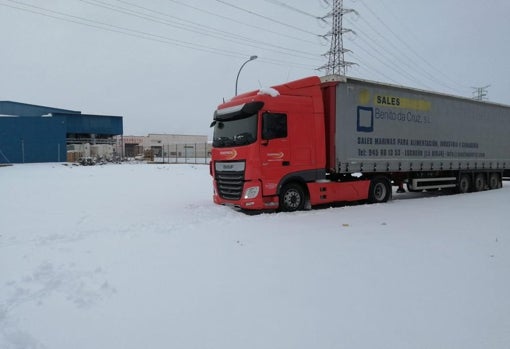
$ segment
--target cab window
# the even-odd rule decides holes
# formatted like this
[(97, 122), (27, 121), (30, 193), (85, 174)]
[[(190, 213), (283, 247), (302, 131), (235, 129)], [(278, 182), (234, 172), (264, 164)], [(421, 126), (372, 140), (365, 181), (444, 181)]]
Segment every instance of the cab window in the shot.
[(279, 113), (271, 113), (267, 112), (263, 114), (262, 125), (262, 137), (264, 140), (268, 140), (280, 138), (287, 138), (287, 115)]

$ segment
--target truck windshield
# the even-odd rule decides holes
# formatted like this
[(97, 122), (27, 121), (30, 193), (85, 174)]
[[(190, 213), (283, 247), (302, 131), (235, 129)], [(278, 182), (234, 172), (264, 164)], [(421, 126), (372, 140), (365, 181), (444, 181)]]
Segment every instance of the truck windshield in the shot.
[(254, 143), (257, 139), (257, 114), (253, 114), (242, 118), (237, 118), (229, 120), (218, 120), (214, 122), (213, 145), (215, 147), (227, 147), (247, 145)]

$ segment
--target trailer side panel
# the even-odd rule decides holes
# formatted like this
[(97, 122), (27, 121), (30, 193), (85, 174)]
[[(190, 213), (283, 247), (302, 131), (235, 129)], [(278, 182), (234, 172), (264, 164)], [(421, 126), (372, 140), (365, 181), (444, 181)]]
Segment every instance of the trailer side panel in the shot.
[(368, 172), (397, 172), (492, 169), (493, 170), (510, 169), (510, 107), (439, 94), (358, 80), (350, 79), (337, 85), (336, 118), (336, 168), (339, 173)]

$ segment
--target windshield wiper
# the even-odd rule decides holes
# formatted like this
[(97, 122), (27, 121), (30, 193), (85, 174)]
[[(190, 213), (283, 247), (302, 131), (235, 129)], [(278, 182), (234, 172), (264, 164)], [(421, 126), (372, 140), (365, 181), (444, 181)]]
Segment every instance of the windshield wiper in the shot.
[(214, 146), (218, 146), (220, 147), (225, 146), (229, 146), (234, 144), (233, 140), (231, 138), (227, 137), (218, 137), (213, 140)]
[(254, 142), (254, 139), (250, 132), (244, 132), (246, 133), (241, 133), (235, 136), (234, 139), (236, 145), (245, 145), (250, 144)]

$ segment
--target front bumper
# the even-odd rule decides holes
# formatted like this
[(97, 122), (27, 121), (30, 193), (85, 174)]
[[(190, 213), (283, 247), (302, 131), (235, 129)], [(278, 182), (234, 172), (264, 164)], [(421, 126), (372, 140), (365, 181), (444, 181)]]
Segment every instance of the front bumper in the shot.
[[(243, 192), (239, 200), (231, 200), (223, 198), (218, 193), (216, 180), (214, 183), (214, 188), (213, 199), (214, 203), (221, 205), (229, 206), (243, 210), (278, 210), (279, 202), (278, 196), (263, 196), (261, 183), (258, 181), (248, 181), (244, 183)], [(247, 195), (254, 192), (253, 188), (258, 186), (259, 188), (257, 195), (251, 198)]]

